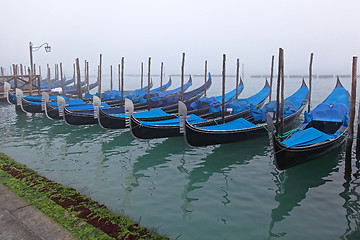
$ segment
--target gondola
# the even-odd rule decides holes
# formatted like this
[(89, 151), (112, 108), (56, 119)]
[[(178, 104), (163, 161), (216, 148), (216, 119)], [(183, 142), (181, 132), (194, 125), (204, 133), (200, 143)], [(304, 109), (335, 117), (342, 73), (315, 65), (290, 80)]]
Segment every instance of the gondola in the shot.
[(305, 112), (304, 122), (287, 137), (281, 141), (276, 135), (272, 121), (268, 121), (270, 145), (271, 145), (273, 151), (275, 164), (278, 169), (284, 170), (316, 158), (325, 154), (342, 145), (347, 137), (349, 111), (350, 107), (349, 100), (349, 94), (338, 79), (335, 88), (326, 99), (309, 113)]
[[(151, 117), (154, 117), (161, 120), (165, 119), (169, 119), (169, 115), (172, 118), (177, 117), (167, 112), (177, 108), (177, 101), (179, 101), (181, 97), (181, 93), (178, 94), (174, 94), (161, 99), (156, 100), (154, 105), (161, 107), (156, 107), (152, 110), (148, 111), (137, 112), (136, 115), (141, 118), (154, 119)], [(126, 128), (126, 122), (128, 118), (124, 113), (120, 114), (110, 113), (97, 107), (95, 110), (94, 115), (98, 122), (101, 127), (107, 129), (117, 129)], [(184, 93), (183, 97), (185, 102), (189, 104), (197, 100), (202, 96), (204, 92), (204, 88), (208, 89), (211, 85), (212, 81), (210, 77), (206, 83), (198, 88), (186, 93)], [(101, 100), (94, 98), (94, 105), (99, 105)], [(143, 109), (143, 107), (139, 109), (135, 104), (134, 110), (138, 110)]]
[[(93, 109), (84, 111), (71, 111), (65, 107), (64, 112), (64, 118), (66, 122), (70, 125), (98, 124), (98, 120), (96, 116), (97, 113)], [(167, 104), (171, 104), (179, 99), (181, 94), (177, 93), (168, 95), (163, 97), (159, 97), (151, 98), (149, 104), (150, 106), (155, 105), (164, 105), (168, 108)], [(189, 92), (185, 92), (183, 95), (185, 100), (191, 103), (192, 102), (198, 100), (202, 96), (205, 85), (204, 85), (196, 89)], [(120, 116), (124, 116), (125, 111), (125, 107), (112, 107), (108, 103), (109, 107), (105, 107), (99, 108), (106, 113), (115, 115), (120, 114)], [(144, 109), (144, 105), (142, 103), (135, 106), (135, 109)], [(211, 86), (211, 80), (206, 83), (207, 88)], [(98, 106), (95, 101), (93, 105)], [(99, 109), (98, 107), (94, 109)], [(173, 107), (172, 105), (169, 106)]]
[[(251, 106), (250, 117), (246, 119), (244, 118), (240, 118), (224, 123), (218, 121), (214, 122), (207, 122), (204, 124), (200, 124), (196, 126), (187, 121), (187, 110), (185, 104), (179, 102), (179, 110), (181, 121), (180, 128), (184, 133), (184, 137), (188, 145), (197, 147), (211, 145), (228, 143), (246, 140), (259, 137), (267, 134), (265, 113), (269, 112), (273, 113), (276, 112), (276, 105), (275, 101), (271, 101), (258, 110)], [(291, 96), (284, 100), (286, 113), (284, 118), (284, 122), (287, 126), (289, 124), (300, 115), (307, 102), (309, 89), (303, 80), (301, 87)]]
[[(59, 115), (59, 109), (57, 104), (53, 104), (48, 101), (49, 97), (47, 93), (41, 93), (46, 97), (43, 97), (44, 111), (47, 117), (50, 119), (56, 120), (63, 119), (63, 118), (64, 117)], [(93, 106), (90, 103), (90, 99), (89, 101), (86, 97), (85, 99), (85, 103), (83, 100), (79, 99), (75, 99), (71, 101), (67, 100), (65, 106), (71, 111), (89, 111), (93, 110)], [(167, 89), (171, 84), (171, 80), (170, 78), (169, 82), (161, 87), (151, 90), (154, 91), (161, 91)], [(105, 102), (110, 106), (115, 105), (115, 101), (114, 101), (110, 99)], [(118, 109), (120, 108), (115, 109), (110, 112), (119, 113), (124, 112)], [(127, 93), (131, 93), (131, 91), (126, 91)], [(83, 106), (83, 105), (87, 105), (88, 106)], [(90, 96), (93, 97), (93, 95)], [(133, 90), (136, 91), (138, 90)], [(51, 95), (50, 98), (52, 97)], [(82, 105), (81, 107), (79, 106)], [(73, 107), (68, 107), (71, 106)], [(77, 106), (79, 107), (74, 107)]]
[[(144, 139), (162, 138), (167, 137), (181, 136), (182, 134), (179, 130), (179, 119), (178, 117), (170, 119), (158, 121), (148, 121), (146, 118), (142, 120), (136, 117), (132, 114), (130, 118), (131, 123), (130, 128), (133, 136), (137, 138)], [(226, 121), (233, 120), (237, 118), (244, 117), (250, 112), (249, 109), (250, 104), (257, 107), (261, 107), (267, 98), (270, 92), (270, 87), (267, 81), (266, 81), (263, 89), (253, 96), (246, 99), (234, 99), (227, 101), (226, 105), (229, 106), (235, 103), (241, 103), (242, 106), (236, 109), (231, 108), (231, 112), (227, 112)], [(191, 111), (187, 119), (190, 122), (195, 125), (205, 122), (209, 121), (213, 121), (223, 114), (219, 112), (203, 112), (201, 108), (194, 111)], [(214, 107), (218, 107), (217, 103)], [(188, 110), (190, 108), (187, 106)]]

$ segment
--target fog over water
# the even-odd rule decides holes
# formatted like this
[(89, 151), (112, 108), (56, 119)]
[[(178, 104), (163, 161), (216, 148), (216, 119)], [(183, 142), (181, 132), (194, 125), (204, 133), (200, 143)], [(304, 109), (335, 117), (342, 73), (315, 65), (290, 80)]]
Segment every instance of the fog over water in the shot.
[(352, 56), (360, 54), (360, 33), (354, 24), (358, 21), (358, 12), (360, 5), (358, 0), (335, 1), (321, 0), (287, 1), (283, 0), (235, 1), (227, 0), (223, 1), (203, 0), (166, 1), (162, 0), (147, 1), (143, 0), (133, 1), (72, 1), (68, 0), (54, 1), (37, 0), (33, 1), (17, 0), (19, 1), (2, 1), (0, 19), (0, 56), (0, 65), (9, 71), (9, 65), (15, 63), (29, 65), (29, 41), (33, 42), (36, 47), (47, 41), (52, 47), (51, 53), (45, 53), (44, 48), (34, 53), (34, 62), (43, 67), (48, 63), (52, 66), (57, 63), (62, 62), (68, 75), (72, 73), (72, 65), (78, 57), (82, 63), (85, 59), (90, 62), (90, 68), (95, 74), (99, 60), (99, 53), (103, 54), (103, 73), (109, 72), (110, 66), (120, 64), (121, 57), (125, 56), (125, 74), (139, 74), (142, 61), (147, 72), (148, 57), (152, 58), (152, 74), (160, 73), (160, 62), (164, 62), (165, 74), (180, 74), (182, 52), (186, 52), (185, 73), (203, 73), (204, 61), (208, 60), (208, 70), (214, 73), (221, 74), (222, 62), (222, 54), (227, 54), (227, 73), (234, 74), (236, 70), (236, 59), (239, 58), (246, 74), (268, 74), (270, 70), (271, 56), (277, 58), (279, 46), (283, 48), (285, 53), (285, 74), (307, 74), (310, 54), (314, 53), (313, 73), (318, 74), (351, 74), (351, 66)]

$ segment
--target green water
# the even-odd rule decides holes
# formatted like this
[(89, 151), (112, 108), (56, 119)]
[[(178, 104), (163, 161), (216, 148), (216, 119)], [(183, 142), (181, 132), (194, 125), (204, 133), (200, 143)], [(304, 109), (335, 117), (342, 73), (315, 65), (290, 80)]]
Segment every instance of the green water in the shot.
[[(128, 130), (105, 130), (96, 125), (92, 126), (68, 126), (62, 121), (49, 120), (42, 114), (17, 113), (14, 107), (4, 102), (0, 102), (0, 151), (51, 179), (68, 186), (72, 187), (109, 207), (112, 211), (129, 216), (135, 220), (141, 219), (141, 224), (147, 227), (157, 228), (160, 233), (167, 234), (172, 238), (184, 239), (360, 239), (360, 224), (359, 163), (353, 159), (353, 174), (349, 182), (344, 179), (344, 155), (341, 148), (323, 157), (285, 171), (278, 171), (273, 163), (267, 136), (251, 141), (197, 148), (188, 147), (182, 137), (165, 139), (145, 140), (134, 139)], [(313, 105), (323, 100), (335, 85), (335, 79), (317, 79), (314, 83)], [(247, 97), (261, 89), (264, 79), (247, 79), (242, 97)], [(288, 79), (286, 90), (288, 94), (293, 93), (300, 85), (300, 79)], [(210, 94), (221, 93), (220, 79), (215, 79)], [(350, 90), (350, 80), (343, 79), (344, 86)]]

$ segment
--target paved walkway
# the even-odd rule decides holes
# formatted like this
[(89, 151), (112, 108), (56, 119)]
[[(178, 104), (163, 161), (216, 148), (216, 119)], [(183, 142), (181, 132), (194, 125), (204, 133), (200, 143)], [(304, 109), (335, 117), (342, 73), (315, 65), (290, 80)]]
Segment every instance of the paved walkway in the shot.
[(14, 194), (0, 183), (0, 240), (70, 240), (74, 239), (69, 232), (59, 225), (51, 220), (50, 218)]

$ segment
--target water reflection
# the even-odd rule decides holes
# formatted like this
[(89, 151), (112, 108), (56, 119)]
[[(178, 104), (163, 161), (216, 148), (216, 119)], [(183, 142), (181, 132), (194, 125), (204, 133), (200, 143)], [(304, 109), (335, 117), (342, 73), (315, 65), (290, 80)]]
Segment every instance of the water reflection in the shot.
[(339, 194), (345, 201), (343, 205), (345, 209), (346, 213), (345, 217), (347, 222), (347, 226), (346, 227), (345, 232), (341, 237), (342, 239), (355, 240), (360, 239), (360, 181), (360, 170), (359, 172), (360, 162), (356, 159), (356, 170), (353, 175), (354, 179), (350, 181), (348, 180), (343, 183), (344, 191)]
[(271, 215), (271, 221), (269, 229), (269, 239), (286, 235), (286, 233), (274, 233), (273, 230), (276, 224), (279, 224), (287, 218), (295, 207), (301, 206), (301, 203), (306, 197), (307, 192), (312, 188), (318, 187), (326, 183), (328, 178), (332, 172), (338, 171), (338, 163), (341, 157), (340, 154), (341, 149), (337, 149), (327, 155), (310, 162), (289, 169), (285, 171), (280, 172), (275, 169), (272, 173), (274, 177), (273, 178), (275, 183), (278, 188), (276, 191), (275, 200), (279, 203), (278, 207), (272, 210)]
[(183, 218), (188, 218), (191, 216), (192, 202), (200, 200), (199, 198), (190, 197), (194, 191), (202, 189), (212, 176), (217, 173), (223, 176), (225, 187), (221, 187), (221, 191), (223, 194), (221, 204), (225, 206), (229, 204), (231, 200), (227, 191), (228, 187), (229, 175), (233, 168), (239, 167), (249, 164), (250, 161), (254, 160), (254, 156), (265, 156), (268, 150), (268, 141), (266, 137), (243, 142), (218, 145), (201, 148), (197, 148), (192, 151), (202, 151), (203, 155), (190, 169), (186, 169), (185, 163), (179, 170), (187, 175), (188, 182), (184, 187), (184, 191), (181, 195), (185, 203), (180, 207), (183, 211)]

